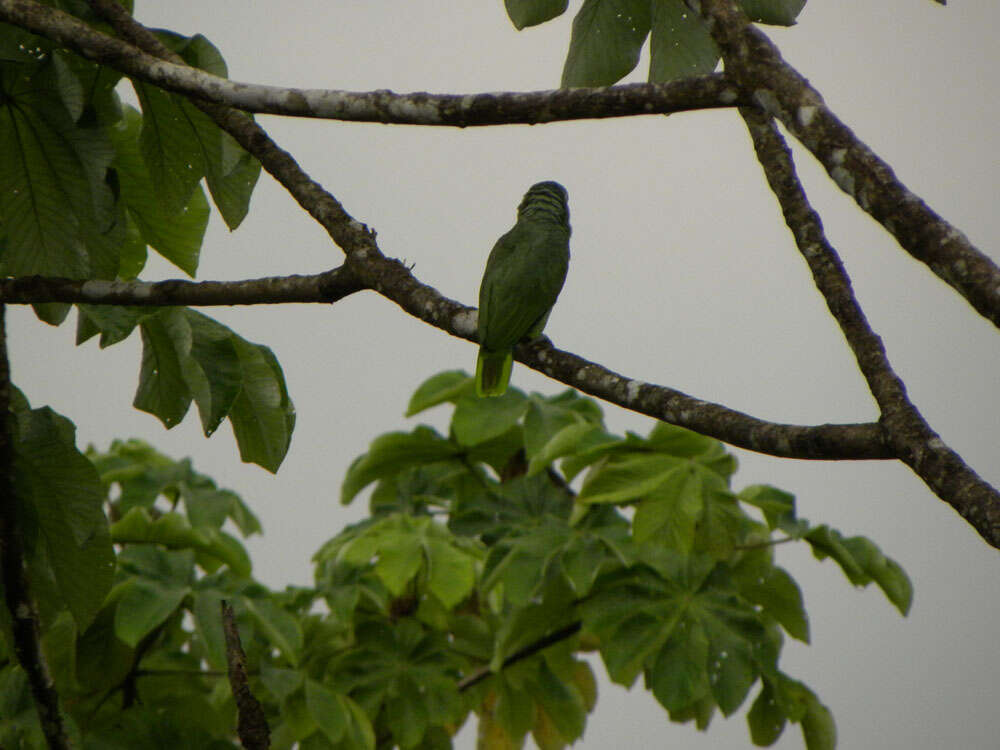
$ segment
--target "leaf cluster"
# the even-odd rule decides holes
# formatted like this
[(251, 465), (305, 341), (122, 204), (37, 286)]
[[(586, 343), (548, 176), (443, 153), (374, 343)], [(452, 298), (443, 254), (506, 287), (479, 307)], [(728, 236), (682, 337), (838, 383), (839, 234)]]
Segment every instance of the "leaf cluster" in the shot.
[[(235, 718), (218, 606), (223, 599), (233, 604), (247, 657), (250, 685), (267, 712), (274, 748), (448, 748), (455, 732), (475, 713), (486, 747), (520, 747), (529, 733), (541, 748), (563, 748), (581, 736), (598, 695), (589, 653), (598, 654), (612, 680), (630, 687), (640, 678), (673, 720), (706, 728), (717, 709), (728, 717), (757, 689), (747, 720), (755, 744), (774, 743), (788, 722), (800, 724), (808, 748), (833, 747), (835, 732), (831, 715), (812, 690), (779, 668), (784, 635), (808, 642), (809, 624), (799, 586), (774, 560), (774, 544), (795, 539), (839, 564), (853, 585), (875, 582), (904, 614), (912, 598), (908, 578), (870, 539), (844, 536), (796, 517), (794, 497), (771, 486), (730, 487), (736, 460), (716, 441), (659, 423), (646, 436), (608, 433), (598, 404), (571, 391), (548, 397), (512, 389), (500, 399), (477, 399), (467, 373), (450, 370), (428, 379), (409, 400), (409, 415), (448, 402), (453, 408), (447, 436), (427, 426), (382, 435), (352, 464), (342, 484), (341, 499), (348, 503), (370, 486), (370, 517), (332, 537), (315, 555), (315, 587), (271, 591), (253, 580), (249, 558), (238, 537), (260, 532), (258, 520), (239, 496), (139, 441), (116, 442), (106, 451), (77, 452), (71, 423), (47, 409), (33, 409), (18, 392), (14, 401), (18, 440), (15, 478), (45, 652), (73, 734), (83, 747), (233, 747)], [(44, 746), (24, 673), (13, 657), (10, 624), (5, 618), (0, 668), (0, 745), (19, 749)]]
[[(234, 230), (246, 215), (261, 165), (189, 100), (137, 80), (129, 80), (142, 111), (123, 102), (119, 95), (120, 75), (16, 27), (0, 24), (0, 272), (7, 276), (40, 275), (81, 279), (136, 279), (143, 270), (149, 247), (192, 277), (196, 272), (210, 210), (205, 187), (228, 226)], [(179, 423), (195, 401), (206, 436), (212, 434), (225, 418), (230, 420), (243, 459), (276, 471), (288, 449), (295, 414), (278, 361), (267, 347), (251, 343), (207, 316), (184, 308), (124, 307), (79, 304), (76, 342), (80, 344), (98, 335), (102, 348), (120, 342), (139, 328), (144, 348), (134, 406), (158, 417), (168, 429)], [(159, 38), (192, 65), (219, 76), (226, 76), (226, 65), (217, 49), (201, 35), (187, 38), (163, 30)], [(65, 320), (71, 305), (45, 302), (34, 306), (39, 318), (56, 326)], [(66, 2), (64, 9), (96, 25), (86, 3)]]
[[(561, 86), (566, 87), (611, 85), (632, 71), (638, 63), (642, 47), (649, 39), (650, 51), (649, 82), (656, 83), (713, 72), (720, 58), (720, 53), (703, 21), (687, 7), (685, 0), (585, 0), (573, 20), (571, 40), (563, 69)], [(504, 0), (509, 19), (517, 29), (538, 25), (560, 16), (567, 10), (569, 0)], [(806, 0), (740, 0), (740, 4), (751, 20), (781, 26), (793, 25)]]

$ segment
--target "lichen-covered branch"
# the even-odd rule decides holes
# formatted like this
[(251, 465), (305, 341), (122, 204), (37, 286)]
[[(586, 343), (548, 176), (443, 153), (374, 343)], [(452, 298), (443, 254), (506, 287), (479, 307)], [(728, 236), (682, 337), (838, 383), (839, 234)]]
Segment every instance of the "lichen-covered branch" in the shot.
[(37, 611), (31, 595), (25, 569), (24, 548), (14, 489), (13, 472), (14, 465), (13, 428), (10, 409), (11, 387), (9, 366), (6, 349), (5, 306), (0, 303), (0, 574), (3, 584), (5, 604), (10, 619), (13, 636), (13, 649), (18, 662), (26, 674), (35, 703), (41, 727), (49, 747), (53, 750), (67, 750), (71, 747), (60, 710), (59, 699), (41, 649)]
[[(700, 400), (671, 389), (632, 380), (575, 355), (558, 351), (544, 340), (529, 346), (519, 346), (516, 356), (522, 362), (566, 384), (635, 411), (707, 434), (740, 447), (779, 456), (815, 459), (884, 459), (892, 457), (876, 424), (803, 426), (774, 424), (721, 406)], [(236, 110), (202, 103), (201, 107), (257, 159), (326, 230), (347, 255), (345, 265), (364, 287), (373, 289), (415, 316), (456, 336), (476, 341), (476, 311), (446, 297), (419, 281), (400, 261), (383, 256), (377, 245), (374, 233), (350, 216), (336, 199), (305, 174), (291, 156), (281, 150), (257, 124)], [(89, 0), (92, 7), (106, 18), (118, 34), (137, 43), (153, 55), (172, 56), (149, 31), (136, 22), (121, 6), (109, 0)], [(140, 69), (136, 76), (146, 78)]]
[(180, 279), (151, 282), (136, 280), (81, 280), (34, 276), (0, 279), (0, 303), (33, 304), (43, 302), (55, 302), (142, 306), (205, 306), (292, 303), (332, 303), (365, 288), (347, 268), (342, 266), (317, 275), (296, 275), (235, 281), (206, 281), (196, 282)]
[(702, 14), (722, 52), (726, 73), (756, 105), (775, 117), (821, 162), (837, 185), (892, 234), (906, 251), (922, 262), (965, 297), (979, 313), (1000, 327), (1000, 268), (970, 242), (962, 232), (939, 216), (895, 176), (893, 170), (836, 117), (808, 81), (783, 60), (777, 48), (749, 20), (733, 0), (686, 0), (691, 7)]
[[(132, 44), (102, 34), (71, 16), (28, 0), (0, 0), (0, 18), (62, 43), (83, 56), (177, 93), (249, 112), (364, 122), (463, 127), (511, 124), (533, 124), (566, 120), (662, 114), (710, 108), (730, 107), (740, 103), (736, 88), (719, 75), (696, 77), (664, 84), (638, 84), (626, 86), (523, 92), (505, 92), (466, 94), (395, 93), (387, 90), (365, 92), (277, 87), (237, 82), (214, 76), (154, 52), (140, 33), (126, 35), (118, 25), (115, 31)], [(101, 14), (109, 18), (115, 13), (102, 2)]]
[[(629, 379), (577, 356), (554, 349), (546, 339), (518, 347), (515, 355), (520, 361), (568, 385), (640, 413), (707, 434), (734, 445), (779, 456), (818, 459), (882, 459), (896, 457), (878, 424), (799, 426), (770, 423), (666, 388)], [(256, 158), (325, 229), (346, 254), (346, 265), (363, 287), (377, 291), (413, 315), (456, 336), (474, 340), (476, 327), (475, 311), (445, 297), (415, 278), (401, 262), (385, 257), (377, 246), (375, 233), (349, 215), (342, 205), (304, 172), (289, 154), (280, 149), (257, 124), (238, 111), (192, 99)], [(151, 54), (167, 57), (171, 55), (151, 34), (114, 3), (104, 0), (90, 0), (91, 5), (102, 12), (119, 34), (134, 41)], [(38, 20), (53, 17), (63, 20), (57, 11), (23, 0), (0, 0), (0, 18), (8, 8), (32, 8), (33, 30), (45, 34), (48, 27)], [(118, 65), (109, 57), (109, 64), (139, 78), (155, 83), (156, 64), (151, 69), (134, 49)], [(84, 54), (93, 53), (88, 42), (77, 44), (71, 34), (56, 38)], [(930, 486), (946, 488), (947, 465), (928, 467), (927, 474), (940, 469), (939, 482)], [(737, 95), (731, 103), (741, 103)]]
[(810, 205), (796, 173), (791, 153), (771, 116), (755, 109), (741, 108), (741, 112), (752, 138), (756, 152), (770, 186), (777, 197), (785, 219), (822, 295), (845, 336), (881, 412), (880, 422), (895, 455), (906, 463), (944, 500), (969, 521), (992, 546), (1000, 547), (1000, 493), (977, 475), (932, 429), (908, 397), (903, 383), (892, 369), (881, 340), (871, 328), (853, 292), (849, 277), (836, 251), (827, 240), (819, 217)]

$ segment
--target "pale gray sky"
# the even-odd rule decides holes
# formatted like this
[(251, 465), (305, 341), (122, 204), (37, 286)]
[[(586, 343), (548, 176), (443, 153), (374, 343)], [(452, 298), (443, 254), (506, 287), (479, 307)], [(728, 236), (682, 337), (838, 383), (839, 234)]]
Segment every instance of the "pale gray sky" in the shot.
[[(878, 415), (847, 348), (814, 287), (756, 165), (745, 129), (734, 111), (461, 131), (260, 117), (261, 125), (360, 220), (377, 229), (382, 251), (415, 263), (415, 274), (447, 295), (473, 305), (486, 255), (496, 238), (510, 226), (521, 193), (537, 179), (557, 179), (568, 187), (574, 231), (569, 279), (546, 330), (556, 344), (636, 378), (667, 385), (771, 420), (808, 423), (870, 420)], [(989, 750), (999, 742), (998, 554), (902, 465), (887, 463), (815, 463), (781, 460), (739, 451), (737, 486), (766, 481), (796, 493), (802, 517), (873, 538), (910, 573), (916, 590), (912, 614), (903, 620), (878, 591), (853, 591), (833, 563), (816, 563), (806, 549), (780, 548), (779, 559), (800, 580), (811, 619), (813, 645), (787, 644), (782, 665), (811, 686), (834, 712), (843, 748)], [(47, 404), (76, 421), (81, 445), (139, 436), (240, 492), (262, 518), (266, 535), (249, 542), (257, 576), (271, 586), (310, 582), (309, 555), (345, 523), (364, 514), (363, 502), (341, 509), (338, 486), (348, 463), (382, 432), (414, 426), (401, 416), (410, 393), (426, 376), (446, 368), (473, 368), (476, 348), (406, 316), (393, 304), (367, 292), (334, 305), (208, 311), (251, 340), (271, 345), (283, 366), (299, 417), (290, 452), (277, 477), (241, 463), (228, 427), (205, 441), (194, 412), (172, 432), (130, 407), (139, 367), (139, 336), (102, 353), (95, 342), (73, 349), (73, 322), (52, 330), (21, 309), (9, 314), (14, 379), (36, 406)], [(1000, 6), (990, 0), (969, 0), (942, 7), (928, 0), (811, 0), (794, 29), (767, 31), (856, 133), (892, 164), (903, 181), (995, 259), (1000, 231), (997, 181)], [(558, 84), (572, 16), (518, 34), (497, 0), (442, 13), (445, 3), (365, 1), (275, 3), (189, 0), (139, 3), (139, 20), (187, 34), (204, 33), (223, 51), (235, 80), (306, 87), (467, 92), (552, 88)], [(1000, 484), (1000, 339), (996, 330), (931, 273), (899, 250), (885, 232), (834, 187), (809, 154), (796, 150), (799, 172), (852, 276), (858, 297), (918, 405), (937, 431), (989, 481)], [(244, 225), (232, 235), (213, 217), (198, 278), (231, 279), (318, 271), (341, 263), (341, 252), (273, 181), (264, 176)], [(716, 718), (707, 735), (672, 723), (640, 685), (629, 693), (603, 680), (597, 708), (578, 747), (742, 748), (750, 745), (743, 715)], [(611, 429), (648, 431), (651, 420), (606, 405)], [(564, 387), (516, 364), (517, 386), (552, 393)], [(777, 748), (802, 748), (797, 727), (789, 727)], [(152, 262), (149, 278), (179, 277), (166, 263)], [(422, 417), (443, 427), (444, 411)], [(468, 729), (458, 745), (474, 745)]]

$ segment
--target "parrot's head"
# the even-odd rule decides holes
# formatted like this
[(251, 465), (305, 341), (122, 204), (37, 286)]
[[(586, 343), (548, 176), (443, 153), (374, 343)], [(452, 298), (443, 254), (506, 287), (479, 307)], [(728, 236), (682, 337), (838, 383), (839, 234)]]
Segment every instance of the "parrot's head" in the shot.
[(532, 185), (527, 192), (518, 208), (518, 219), (525, 218), (540, 219), (554, 221), (562, 225), (569, 225), (568, 193), (562, 185), (554, 181), (544, 181)]

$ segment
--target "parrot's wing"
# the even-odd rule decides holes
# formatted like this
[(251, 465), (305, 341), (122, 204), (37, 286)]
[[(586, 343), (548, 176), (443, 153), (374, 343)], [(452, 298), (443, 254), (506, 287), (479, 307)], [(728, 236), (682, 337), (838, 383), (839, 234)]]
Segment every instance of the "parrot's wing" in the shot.
[(538, 330), (554, 304), (565, 279), (568, 263), (568, 232), (550, 230), (528, 224), (520, 223), (498, 240), (489, 258), (480, 291), (479, 331), (480, 343), (489, 351), (501, 351), (510, 348), (530, 332)]

